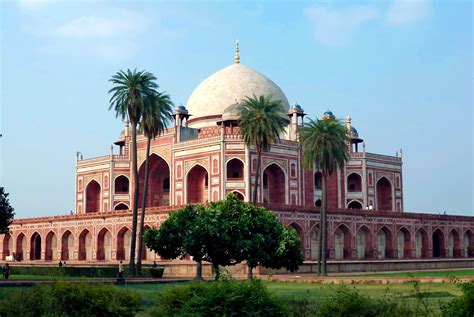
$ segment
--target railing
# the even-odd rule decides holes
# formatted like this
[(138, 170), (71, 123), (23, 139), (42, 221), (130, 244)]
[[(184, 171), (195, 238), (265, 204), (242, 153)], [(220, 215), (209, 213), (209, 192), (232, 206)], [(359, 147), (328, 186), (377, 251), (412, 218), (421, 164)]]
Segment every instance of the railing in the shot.
[(101, 156), (87, 159), (78, 160), (77, 163), (78, 167), (80, 165), (85, 165), (98, 162), (105, 161), (109, 161), (110, 159), (110, 155), (103, 155), (105, 156)]
[(402, 162), (402, 158), (400, 157), (385, 155), (372, 153), (366, 152), (366, 158), (378, 159), (391, 161), (394, 162), (400, 163)]

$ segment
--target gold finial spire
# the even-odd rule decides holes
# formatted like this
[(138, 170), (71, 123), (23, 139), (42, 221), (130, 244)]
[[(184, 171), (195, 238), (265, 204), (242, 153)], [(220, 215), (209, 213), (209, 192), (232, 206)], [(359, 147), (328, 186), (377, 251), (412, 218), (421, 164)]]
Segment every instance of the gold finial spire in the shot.
[(236, 43), (235, 54), (235, 63), (238, 64), (240, 63), (239, 48), (239, 42), (237, 39)]

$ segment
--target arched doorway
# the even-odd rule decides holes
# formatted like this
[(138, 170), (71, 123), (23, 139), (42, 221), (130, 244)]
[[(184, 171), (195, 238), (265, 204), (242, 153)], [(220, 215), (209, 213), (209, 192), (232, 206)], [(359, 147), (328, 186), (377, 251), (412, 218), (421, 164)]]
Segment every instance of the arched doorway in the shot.
[(131, 236), (132, 238), (131, 230), (126, 227), (124, 227), (118, 232), (117, 239), (117, 260), (129, 260), (130, 258)]
[(376, 187), (377, 199), (377, 209), (380, 210), (392, 210), (392, 187), (390, 182), (387, 178), (383, 177), (378, 180)]
[(26, 244), (25, 239), (26, 239), (24, 233), (20, 233), (17, 238), (16, 245), (16, 259), (19, 261), (21, 261), (25, 259), (27, 252)]
[(86, 213), (98, 212), (102, 209), (100, 209), (101, 201), (101, 188), (98, 182), (94, 180), (93, 180), (87, 185), (86, 190)]
[(404, 227), (402, 227), (399, 231), (397, 235), (397, 249), (398, 259), (410, 258), (411, 257), (410, 250), (411, 252), (410, 244), (411, 240), (409, 231)]
[(454, 229), (449, 233), (448, 238), (448, 244), (449, 242), (448, 249), (448, 257), (459, 257), (461, 252), (460, 247), (460, 238), (459, 233), (455, 230)]
[(473, 257), (474, 255), (474, 237), (473, 233), (469, 230), (468, 230), (464, 233), (463, 238), (463, 256), (466, 257)]
[(187, 173), (187, 200), (189, 204), (198, 203), (204, 203), (209, 201), (209, 180), (208, 173), (206, 169), (200, 165), (196, 165)]
[(57, 238), (54, 232), (50, 231), (47, 235), (46, 238), (45, 257), (45, 261), (50, 261), (55, 260), (55, 256), (54, 256), (57, 251)]
[(381, 259), (390, 258), (393, 256), (392, 251), (393, 253), (392, 240), (392, 235), (390, 231), (387, 227), (384, 226), (378, 231), (377, 236), (377, 251), (378, 259)]
[(13, 240), (10, 234), (6, 233), (3, 240), (3, 260), (5, 260), (7, 256), (10, 256), (13, 251)]
[(358, 210), (362, 209), (362, 205), (359, 201), (355, 200), (353, 201), (351, 201), (348, 205), (348, 209), (354, 209)]
[(69, 261), (74, 259), (74, 237), (71, 231), (67, 230), (67, 231), (63, 233), (61, 240), (61, 260), (65, 261), (69, 259)]
[(41, 260), (41, 235), (40, 237), (39, 233), (36, 232), (31, 236), (30, 245), (30, 260)]
[(121, 203), (117, 204), (114, 208), (114, 210), (118, 211), (119, 210), (130, 210), (130, 209), (127, 205), (123, 203)]
[(101, 261), (106, 260), (110, 260), (111, 258), (112, 246), (112, 237), (109, 231), (105, 228), (103, 228), (99, 233), (97, 239), (97, 260)]
[(128, 194), (129, 192), (129, 180), (126, 176), (122, 175), (121, 175), (116, 178), (115, 179), (115, 184), (114, 182), (115, 188), (115, 193), (118, 194)]
[(347, 191), (350, 192), (361, 192), (362, 190), (362, 179), (360, 175), (356, 173), (351, 173), (347, 178)]
[(239, 159), (235, 158), (230, 160), (227, 163), (227, 180), (235, 181), (238, 180), (243, 180), (244, 176), (244, 166), (243, 162)]
[(319, 259), (319, 248), (320, 250), (319, 239), (320, 231), (318, 227), (315, 227), (312, 232), (311, 234), (310, 241), (310, 250), (311, 260), (315, 260)]
[(356, 237), (357, 259), (362, 259), (371, 258), (372, 248), (371, 249), (372, 240), (370, 231), (366, 226), (362, 226), (357, 232)]
[(78, 259), (81, 260), (85, 261), (92, 260), (92, 234), (86, 229), (84, 230), (83, 230), (79, 236), (79, 255)]
[(350, 231), (346, 226), (341, 224), (334, 232), (334, 259), (339, 260), (346, 259), (351, 257), (351, 235)]
[(276, 164), (272, 163), (264, 169), (263, 174), (262, 172), (263, 178), (262, 184), (263, 192), (263, 202), (269, 204), (285, 204), (286, 198), (286, 192), (285, 188), (286, 186), (286, 182), (285, 175), (283, 169)]
[(434, 258), (443, 257), (445, 256), (445, 250), (444, 235), (440, 229), (436, 229), (433, 233), (432, 237), (433, 247), (433, 256)]
[[(149, 175), (146, 207), (168, 206), (170, 203), (170, 169), (168, 163), (162, 158), (155, 154), (149, 156)], [(142, 207), (142, 196), (143, 194), (146, 165), (145, 160), (139, 168), (139, 207)]]
[(304, 254), (304, 236), (302, 228), (297, 224), (295, 223), (293, 223), (289, 225), (289, 228), (293, 229), (297, 234), (300, 240), (301, 249), (303, 256)]
[(418, 258), (424, 258), (428, 257), (428, 236), (425, 230), (421, 228), (416, 232), (415, 237), (415, 257)]

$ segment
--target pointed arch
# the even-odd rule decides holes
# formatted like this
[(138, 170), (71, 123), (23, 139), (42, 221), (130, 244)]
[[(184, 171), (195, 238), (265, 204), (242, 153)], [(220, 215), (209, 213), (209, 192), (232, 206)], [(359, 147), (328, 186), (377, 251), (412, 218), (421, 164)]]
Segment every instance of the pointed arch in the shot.
[(103, 227), (99, 232), (97, 238), (97, 260), (102, 261), (106, 261), (111, 259), (112, 247), (112, 237), (110, 232), (107, 228)]
[(230, 159), (226, 162), (226, 176), (228, 181), (244, 180), (244, 162), (239, 158), (235, 157)]
[(320, 237), (320, 232), (319, 225), (315, 225), (311, 231), (310, 238), (310, 256), (311, 260), (315, 260), (319, 259), (320, 255), (320, 247), (319, 243)]
[(356, 200), (353, 200), (349, 202), (347, 206), (347, 209), (352, 209), (359, 210), (363, 209), (362, 203), (360, 201)]
[(432, 237), (433, 253), (432, 255), (434, 258), (445, 257), (445, 236), (442, 230), (438, 228), (433, 231)]
[(114, 210), (130, 210), (130, 207), (126, 204), (122, 202), (120, 203), (119, 203), (114, 206)]
[(415, 257), (418, 258), (428, 258), (429, 248), (428, 234), (427, 234), (425, 229), (424, 228), (420, 228), (416, 231), (415, 236)]
[[(146, 207), (169, 206), (170, 204), (170, 166), (166, 159), (156, 153), (152, 153), (149, 157), (149, 174), (147, 198), (146, 203)], [(139, 167), (139, 207), (141, 208), (143, 203), (142, 198), (144, 187), (146, 167), (145, 159)]]
[(398, 230), (397, 235), (397, 251), (398, 257), (399, 259), (410, 258), (411, 256), (411, 236), (409, 231), (406, 227), (402, 227)]
[(393, 210), (392, 201), (393, 201), (392, 192), (392, 185), (389, 179), (384, 176), (377, 181), (376, 188), (377, 210)]
[(93, 249), (92, 240), (92, 235), (89, 231), (88, 229), (85, 229), (80, 233), (79, 238), (79, 251), (78, 260), (85, 261), (92, 260), (92, 247)]
[(286, 204), (287, 198), (287, 175), (284, 169), (280, 165), (273, 162), (267, 165), (262, 171), (261, 180), (262, 178), (262, 183), (263, 203), (270, 204), (276, 204), (281, 205)]
[(61, 238), (61, 260), (65, 261), (69, 261), (74, 260), (74, 236), (70, 230), (66, 230), (63, 234)]
[(372, 233), (369, 228), (365, 225), (362, 225), (358, 230), (356, 234), (356, 244), (357, 258), (360, 259), (372, 258)]
[(236, 197), (243, 201), (245, 200), (245, 196), (239, 191), (237, 190), (233, 190), (232, 192), (235, 196), (236, 194)]
[(287, 226), (290, 228), (294, 230), (297, 234), (300, 240), (301, 248), (303, 254), (304, 254), (303, 249), (304, 251), (304, 232), (302, 228), (298, 223), (294, 222), (293, 222)]
[(16, 257), (18, 261), (21, 261), (25, 259), (27, 254), (26, 239), (26, 237), (24, 233), (22, 232), (20, 232), (16, 240)]
[(41, 260), (41, 254), (42, 250), (41, 247), (41, 243), (42, 241), (41, 236), (38, 232), (34, 232), (31, 237), (30, 240), (30, 260), (34, 261), (35, 260)]
[(100, 212), (101, 210), (101, 187), (99, 183), (94, 179), (93, 178), (86, 186), (85, 192), (86, 194), (86, 199), (85, 197), (86, 203), (86, 213)]
[(448, 254), (447, 256), (452, 258), (461, 256), (461, 241), (459, 232), (455, 229), (453, 229), (449, 232), (448, 237)]
[(351, 258), (352, 251), (351, 247), (352, 243), (352, 234), (348, 227), (344, 224), (339, 224), (341, 225), (337, 226), (333, 233), (334, 237), (334, 256), (336, 260), (347, 259)]
[(356, 172), (351, 172), (347, 177), (347, 192), (361, 192), (362, 190), (362, 178), (360, 174)]
[(187, 203), (191, 204), (196, 203), (204, 203), (209, 201), (209, 192), (210, 188), (209, 183), (209, 172), (205, 167), (200, 164), (196, 164), (187, 172), (186, 179), (186, 183)]
[(118, 231), (117, 238), (117, 246), (116, 259), (119, 260), (129, 260), (130, 258), (130, 252), (131, 240), (132, 234), (130, 229), (126, 226), (124, 226)]
[(45, 256), (45, 260), (47, 261), (51, 261), (55, 260), (55, 255), (57, 252), (57, 237), (54, 231), (50, 231), (46, 236)]
[(129, 194), (130, 181), (128, 177), (125, 175), (120, 175), (116, 177), (114, 181), (115, 194)]
[(393, 238), (391, 230), (386, 226), (383, 226), (378, 230), (377, 235), (377, 253), (378, 259), (392, 258), (393, 256), (393, 246), (392, 244)]
[(4, 235), (3, 242), (3, 260), (5, 260), (7, 256), (8, 256), (12, 255), (13, 251), (13, 239), (10, 234), (11, 233), (7, 233)]
[(468, 229), (464, 232), (463, 237), (463, 256), (466, 257), (474, 257), (474, 236), (473, 232), (469, 229)]

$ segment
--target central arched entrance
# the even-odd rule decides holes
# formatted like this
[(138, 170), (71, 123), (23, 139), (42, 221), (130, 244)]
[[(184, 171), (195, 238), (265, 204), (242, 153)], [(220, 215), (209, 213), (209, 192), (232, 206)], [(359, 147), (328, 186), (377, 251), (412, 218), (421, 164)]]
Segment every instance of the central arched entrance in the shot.
[(68, 260), (73, 260), (74, 258), (74, 238), (72, 232), (68, 230), (62, 235), (61, 242), (61, 260), (65, 261)]
[(377, 201), (377, 209), (380, 210), (392, 210), (392, 187), (390, 181), (385, 177), (381, 177), (378, 181), (376, 185)]
[(30, 260), (41, 260), (41, 236), (36, 232), (31, 236), (30, 245)]
[(207, 170), (203, 166), (199, 165), (195, 165), (187, 174), (187, 202), (191, 204), (196, 203), (204, 203), (209, 201), (209, 178)]
[(46, 239), (45, 258), (46, 261), (50, 261), (55, 260), (55, 256), (54, 255), (57, 251), (57, 238), (54, 232), (52, 231), (51, 231), (47, 234)]
[[(155, 154), (149, 155), (149, 172), (148, 187), (146, 203), (146, 207), (168, 206), (170, 203), (170, 169), (168, 163), (161, 157)], [(139, 169), (139, 207), (142, 207), (142, 198), (145, 180), (146, 162), (144, 161)]]
[(269, 204), (285, 204), (286, 199), (285, 190), (286, 185), (285, 174), (282, 168), (276, 164), (273, 163), (266, 167), (262, 174), (263, 176), (262, 186), (263, 190), (263, 202)]
[(445, 256), (445, 252), (444, 235), (440, 229), (436, 229), (433, 233), (432, 237), (433, 247), (433, 257), (437, 258), (439, 257), (443, 257)]
[(90, 181), (92, 182), (89, 182), (86, 188), (86, 213), (99, 212), (101, 203), (100, 205), (101, 188), (98, 182), (94, 180)]

